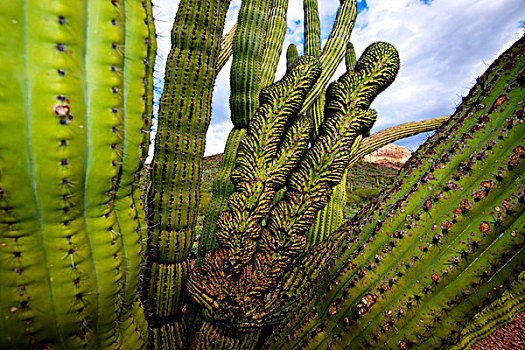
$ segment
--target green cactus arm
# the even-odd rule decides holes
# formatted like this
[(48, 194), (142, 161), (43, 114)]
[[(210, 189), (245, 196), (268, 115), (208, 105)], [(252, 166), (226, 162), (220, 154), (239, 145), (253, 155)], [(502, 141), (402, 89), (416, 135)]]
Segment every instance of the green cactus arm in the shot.
[(202, 158), (204, 150), (204, 137), (209, 123), (212, 91), (216, 75), (216, 64), (220, 50), (219, 46), (229, 1), (207, 0), (197, 5), (192, 1), (180, 1), (172, 33), (172, 48), (167, 60), (165, 85), (160, 102), (158, 118), (159, 125), (155, 141), (155, 153), (152, 164), (150, 189), (148, 195), (148, 221), (149, 231), (148, 246), (149, 264), (145, 281), (146, 294), (145, 301), (153, 325), (151, 340), (157, 346), (178, 348), (185, 344), (184, 334), (178, 333), (186, 328), (182, 319), (183, 289), (190, 267), (188, 256), (195, 237), (194, 227), (196, 222), (202, 169)]
[(288, 46), (286, 54), (286, 61), (287, 69), (289, 69), (289, 68), (293, 62), (298, 56), (298, 52), (296, 46), (292, 43)]
[[(525, 39), (521, 39), (495, 62), (481, 78), (451, 119), (443, 125), (406, 164), (396, 182), (392, 183), (367, 207), (337, 233), (317, 246), (283, 282), (276, 297), (286, 297), (298, 306), (289, 319), (285, 320), (267, 343), (271, 347), (291, 348), (300, 344), (325, 344), (351, 341), (356, 336), (354, 346), (381, 344), (391, 337), (394, 327), (385, 330), (384, 325), (403, 323), (404, 312), (390, 314), (384, 303), (404, 303), (403, 310), (411, 299), (411, 314), (416, 314), (435, 288), (461, 294), (461, 289), (446, 288), (447, 276), (457, 276), (511, 225), (523, 213), (523, 183), (520, 174), (523, 164), (523, 108), (520, 102), (524, 97), (518, 77), (525, 64), (523, 49)], [(501, 244), (505, 249), (494, 249), (492, 259), (503, 262), (521, 249), (523, 243)], [(295, 292), (305, 296), (297, 300), (290, 295), (289, 285), (296, 285)], [(324, 281), (314, 287), (302, 281), (320, 279), (323, 275)], [(395, 298), (410, 280), (412, 287), (400, 298)], [(372, 337), (360, 337), (361, 324)], [(421, 271), (427, 271), (426, 278), (416, 278)], [(484, 279), (490, 279), (494, 271), (490, 270)], [(512, 277), (513, 271), (505, 270), (508, 277)], [(452, 310), (453, 306), (450, 302), (445, 308)], [(308, 295), (307, 290), (320, 291)], [(479, 263), (484, 265), (488, 261), (484, 258)], [(475, 276), (467, 274), (473, 281)], [(319, 269), (324, 264), (327, 269)]]
[(469, 349), (477, 342), (485, 338), (500, 328), (511, 322), (519, 314), (525, 310), (525, 271), (523, 271), (512, 284), (510, 288), (504, 292), (502, 296), (478, 313), (469, 321), (466, 327), (462, 330), (457, 343), (453, 348), (454, 350), (465, 349)]
[(212, 197), (204, 221), (202, 233), (199, 241), (198, 252), (199, 261), (205, 256), (206, 252), (218, 249), (218, 244), (216, 240), (216, 226), (220, 213), (227, 209), (228, 198), (233, 191), (234, 187), (229, 178), (234, 166), (238, 148), (247, 131), (247, 128), (234, 128), (230, 133), (227, 140), (220, 168), (212, 184)]
[(355, 52), (353, 44), (350, 41), (347, 45), (346, 49), (345, 60), (346, 69), (349, 71), (353, 71), (355, 69), (356, 61), (357, 61)]
[(230, 100), (231, 118), (234, 126), (243, 128), (247, 127), (250, 120), (258, 106), (258, 96), (262, 86), (260, 86), (262, 61), (265, 44), (265, 35), (270, 5), (269, 1), (258, 0), (254, 1), (243, 1), (240, 8), (238, 18), (238, 26), (233, 39), (233, 53), (234, 53), (230, 77), (230, 83), (231, 87)]
[[(319, 17), (317, 5), (317, 0), (308, 0), (303, 2), (304, 20), (304, 25), (305, 29), (304, 38), (305, 46), (304, 50), (306, 55), (311, 55), (315, 57), (321, 57), (320, 30)], [(315, 140), (317, 137), (318, 129), (324, 118), (323, 112), (324, 108), (324, 96), (321, 94), (312, 105), (308, 112), (311, 116), (314, 123), (311, 140)]]
[(265, 44), (262, 63), (261, 66), (261, 79), (260, 86), (263, 88), (273, 83), (275, 78), (275, 74), (282, 50), (283, 42), (286, 31), (286, 18), (288, 6), (288, 0), (273, 0), (269, 17), (268, 24), (266, 31)]
[(317, 0), (305, 0), (303, 4), (305, 28), (305, 35), (304, 50), (306, 55), (312, 55), (316, 57), (320, 57), (321, 55), (320, 30), (319, 15), (318, 11)]
[(222, 38), (221, 42), (220, 51), (217, 63), (217, 69), (216, 67), (217, 72), (221, 71), (224, 66), (227, 62), (231, 56), (233, 51), (232, 46), (233, 48), (233, 40), (237, 26), (237, 22), (228, 33)]
[(317, 98), (324, 90), (327, 83), (334, 73), (337, 67), (345, 55), (345, 49), (351, 33), (355, 20), (357, 12), (356, 0), (344, 0), (338, 10), (332, 31), (324, 47), (320, 57), (322, 68), (322, 74), (317, 83), (307, 97), (299, 114), (305, 113), (311, 106)]

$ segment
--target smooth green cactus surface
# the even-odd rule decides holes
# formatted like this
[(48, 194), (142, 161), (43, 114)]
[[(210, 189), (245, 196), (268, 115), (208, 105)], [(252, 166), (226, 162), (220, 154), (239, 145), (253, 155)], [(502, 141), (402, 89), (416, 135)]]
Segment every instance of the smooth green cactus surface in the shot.
[(77, 348), (118, 348), (124, 344), (123, 335), (133, 338), (138, 346), (144, 344), (140, 329), (145, 327), (144, 314), (135, 307), (139, 302), (136, 297), (140, 261), (136, 217), (131, 184), (140, 165), (142, 134), (143, 114), (147, 113), (146, 92), (143, 81), (147, 73), (148, 46), (154, 38), (145, 23), (149, 1), (89, 1), (78, 1), (66, 4), (58, 1), (28, 1), (18, 7), (4, 1), (0, 6), (2, 48), (0, 56), (3, 63), (0, 76), (0, 310), (0, 348), (48, 347)]

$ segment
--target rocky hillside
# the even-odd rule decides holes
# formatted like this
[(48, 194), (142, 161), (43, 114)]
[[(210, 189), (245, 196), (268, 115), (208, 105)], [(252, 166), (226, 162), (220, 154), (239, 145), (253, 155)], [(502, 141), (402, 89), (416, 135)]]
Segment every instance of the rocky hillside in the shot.
[(375, 151), (364, 157), (364, 161), (374, 164), (381, 167), (387, 167), (392, 169), (399, 170), (403, 165), (411, 156), (411, 152), (404, 147), (393, 144), (389, 144)]

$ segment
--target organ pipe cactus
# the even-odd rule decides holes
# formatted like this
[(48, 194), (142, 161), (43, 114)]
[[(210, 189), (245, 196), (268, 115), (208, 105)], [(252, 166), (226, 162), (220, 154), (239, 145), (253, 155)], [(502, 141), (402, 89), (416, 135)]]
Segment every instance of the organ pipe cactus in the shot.
[[(217, 239), (222, 249), (207, 255), (201, 267), (195, 269), (188, 283), (188, 289), (196, 301), (204, 307), (205, 322), (197, 339), (205, 344), (218, 337), (228, 340), (239, 329), (256, 337), (262, 327), (279, 321), (284, 316), (276, 298), (267, 298), (294, 258), (306, 249), (306, 236), (317, 211), (327, 203), (333, 187), (340, 181), (350, 157), (349, 149), (357, 136), (368, 131), (375, 120), (375, 112), (367, 109), (374, 97), (392, 82), (399, 67), (397, 52), (392, 46), (384, 43), (375, 43), (367, 49), (360, 60), (355, 74), (345, 75), (329, 87), (327, 95), (327, 120), (321, 125), (319, 137), (307, 151), (310, 134), (314, 125), (308, 116), (296, 115), (320, 75), (320, 62), (315, 58), (306, 55), (298, 58), (281, 81), (263, 90), (261, 94), (261, 103), (241, 144), (232, 177), (236, 189), (228, 203), (229, 210), (222, 213), (218, 222)], [(287, 189), (283, 198), (272, 206), (276, 192), (285, 185)]]
[(524, 211), (524, 140), (523, 100), (525, 93), (522, 76), (525, 68), (524, 37), (489, 68), (446, 124), (411, 158), (399, 175), (373, 202), (324, 242), (313, 248), (306, 257), (297, 260), (295, 267), (282, 281), (273, 296), (293, 308), (268, 341), (269, 348), (295, 348), (303, 346), (322, 348), (346, 346), (352, 348), (438, 348), (454, 342), (461, 328), (475, 313), (476, 309), (496, 298), (524, 267), (525, 235), (523, 223)]
[(145, 318), (137, 296), (139, 269), (142, 260), (140, 204), (133, 186), (147, 145), (145, 141), (151, 112), (153, 49), (155, 39), (149, 1), (88, 1), (63, 2), (47, 0), (15, 5), (4, 1), (0, 6), (1, 37), (2, 43), (0, 77), (0, 309), (0, 348), (48, 347), (77, 348), (121, 348), (131, 343), (138, 347), (144, 346), (147, 338)]
[(149, 227), (148, 250), (148, 262), (145, 281), (145, 301), (149, 314), (150, 325), (152, 329), (152, 343), (155, 348), (181, 348), (188, 342), (185, 338), (187, 325), (181, 317), (184, 304), (184, 285), (190, 270), (189, 253), (195, 237), (195, 226), (200, 196), (199, 190), (202, 173), (202, 159), (204, 151), (204, 138), (210, 119), (212, 90), (217, 71), (216, 67), (219, 56), (222, 31), (229, 1), (219, 0), (202, 1), (197, 5), (192, 1), (182, 0), (179, 6), (172, 33), (172, 49), (167, 59), (165, 84), (158, 115), (159, 126), (155, 141), (155, 150), (150, 177), (151, 183), (148, 194), (148, 221)]

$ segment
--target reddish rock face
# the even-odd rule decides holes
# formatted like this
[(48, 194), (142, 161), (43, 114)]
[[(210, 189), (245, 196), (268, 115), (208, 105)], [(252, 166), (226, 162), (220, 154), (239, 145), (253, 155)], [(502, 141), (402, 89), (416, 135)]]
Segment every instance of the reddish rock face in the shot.
[(404, 147), (393, 144), (389, 144), (381, 148), (364, 157), (364, 161), (384, 166), (388, 166), (397, 169), (401, 168), (404, 163), (410, 158), (411, 152)]

